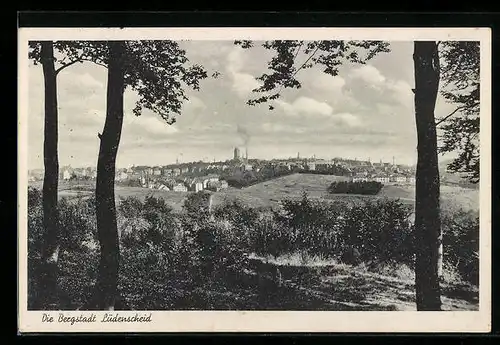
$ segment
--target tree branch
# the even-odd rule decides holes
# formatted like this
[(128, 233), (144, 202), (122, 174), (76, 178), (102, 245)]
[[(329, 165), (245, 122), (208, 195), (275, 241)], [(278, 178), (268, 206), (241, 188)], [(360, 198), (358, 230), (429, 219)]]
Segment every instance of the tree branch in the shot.
[[(78, 58), (68, 63), (61, 63), (63, 64), (57, 69), (56, 69), (55, 73), (57, 76), (59, 72), (60, 72), (67, 67), (68, 67), (78, 62), (84, 61), (83, 60), (83, 55), (80, 55)], [(62, 62), (65, 60), (63, 58), (63, 60)]]
[[(294, 78), (297, 74), (307, 63), (316, 53), (319, 49), (319, 44), (313, 52), (301, 66), (292, 74), (292, 78)], [(277, 93), (279, 96), (283, 90), (284, 86), (283, 83)], [(298, 50), (294, 58), (295, 59), (298, 54), (299, 50)], [(300, 50), (300, 45), (299, 48)]]
[(453, 112), (441, 119), (437, 122), (436, 121), (436, 126), (437, 126), (443, 122), (445, 121), (452, 116), (457, 112), (460, 110), (462, 110), (466, 107), (464, 106), (459, 106), (461, 107), (457, 107)]
[(55, 71), (56, 75), (58, 75), (61, 71), (67, 67), (68, 67), (80, 61), (83, 61), (81, 60), (74, 60), (68, 63), (64, 64)]
[(319, 49), (319, 45), (318, 45), (311, 55), (308, 58), (297, 70), (292, 76), (293, 77), (303, 68), (316, 53)]

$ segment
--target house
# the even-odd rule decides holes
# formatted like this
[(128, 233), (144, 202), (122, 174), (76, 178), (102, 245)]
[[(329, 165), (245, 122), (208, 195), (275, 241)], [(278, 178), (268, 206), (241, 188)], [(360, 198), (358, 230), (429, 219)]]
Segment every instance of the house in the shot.
[(188, 191), (187, 187), (183, 184), (181, 183), (177, 183), (179, 184), (174, 185), (172, 190), (175, 192), (186, 192)]
[(408, 183), (412, 183), (412, 184), (416, 182), (416, 180), (414, 176), (407, 176), (406, 178), (406, 182)]
[(399, 176), (396, 176), (396, 182), (401, 183), (407, 182), (406, 181), (406, 177), (401, 175), (397, 175)]
[(180, 172), (183, 174), (185, 174), (189, 172), (189, 168), (187, 167), (182, 167)]
[(162, 174), (163, 172), (163, 176), (171, 176), (172, 174), (172, 169), (166, 168), (164, 170), (163, 168)]
[(204, 177), (203, 178), (203, 188), (205, 189), (207, 188), (209, 183), (214, 182), (220, 181), (219, 180), (219, 176), (215, 175), (208, 175)]
[(116, 179), (119, 181), (123, 181), (127, 179), (128, 178), (128, 174), (126, 172), (122, 171), (121, 171), (116, 174)]
[(213, 191), (217, 191), (228, 188), (228, 184), (227, 181), (213, 181), (208, 183), (208, 189)]
[(383, 175), (377, 175), (379, 176), (375, 176), (374, 179), (376, 182), (385, 183), (389, 183), (390, 181), (390, 180), (389, 176)]
[(145, 173), (149, 175), (152, 175), (153, 173), (153, 168), (149, 167), (148, 166), (145, 170)]
[(202, 191), (203, 189), (203, 183), (201, 181), (195, 180), (190, 183), (189, 188), (190, 190), (195, 192)]
[(154, 168), (153, 171), (153, 175), (158, 176), (159, 176), (163, 173), (162, 172), (160, 168)]
[(356, 174), (356, 175), (352, 177), (352, 182), (365, 182), (369, 180), (369, 179), (366, 175), (362, 174)]
[(71, 173), (70, 171), (66, 169), (66, 170), (63, 171), (62, 176), (63, 180), (69, 180), (71, 177)]
[(316, 171), (316, 165), (315, 163), (309, 162), (308, 164), (307, 162), (307, 166), (308, 170), (314, 171), (315, 169)]
[(166, 186), (164, 184), (160, 184), (158, 188), (160, 190), (170, 191), (170, 189)]
[(173, 171), (173, 175), (175, 176), (179, 176), (181, 174), (181, 170), (178, 168), (174, 168)]

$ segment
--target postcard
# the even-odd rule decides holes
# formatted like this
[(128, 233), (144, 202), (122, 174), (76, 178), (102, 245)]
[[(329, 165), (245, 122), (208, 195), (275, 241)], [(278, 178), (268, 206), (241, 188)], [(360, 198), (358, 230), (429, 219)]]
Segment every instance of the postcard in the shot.
[(491, 33), (489, 28), (221, 28), (19, 28), (18, 181), (18, 323), (19, 333), (72, 332), (488, 332), (491, 327)]

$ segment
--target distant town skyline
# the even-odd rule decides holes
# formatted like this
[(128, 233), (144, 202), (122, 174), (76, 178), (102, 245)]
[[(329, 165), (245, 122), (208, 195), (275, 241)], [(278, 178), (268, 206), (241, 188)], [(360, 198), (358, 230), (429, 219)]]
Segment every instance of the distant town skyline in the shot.
[[(282, 160), (319, 161), (333, 161), (338, 159), (346, 161), (355, 161), (377, 163), (387, 163), (396, 165), (413, 166), (416, 164), (410, 164), (399, 162), (396, 157), (392, 157), (390, 160), (374, 159), (371, 157), (366, 158), (360, 157), (340, 157), (342, 156), (326, 157), (311, 156), (309, 157), (300, 155), (299, 157), (295, 156), (285, 156), (269, 158), (253, 157), (249, 156), (247, 160), (257, 160), (261, 161)], [(132, 164), (125, 166), (117, 166), (116, 169), (127, 169), (135, 166), (136, 167), (140, 166), (157, 167), (190, 164), (194, 164), (200, 162), (207, 164), (224, 162), (228, 162), (234, 160), (234, 150), (233, 152), (233, 156), (218, 160), (213, 158), (209, 160), (205, 159), (200, 159), (189, 161), (184, 161), (180, 159), (172, 162), (167, 162), (155, 164)], [(67, 165), (60, 165), (60, 169), (66, 167), (70, 167), (75, 169), (92, 168), (96, 168), (96, 166), (65, 164)], [(43, 170), (43, 167), (36, 167), (34, 168), (29, 168), (30, 171)], [(244, 155), (239, 157), (243, 160)]]
[[(189, 101), (184, 104), (182, 114), (174, 125), (166, 125), (152, 112), (146, 111), (138, 118), (131, 113), (137, 96), (128, 89), (125, 94), (125, 116), (122, 137), (117, 160), (117, 167), (127, 167), (133, 165), (166, 165), (181, 161), (223, 161), (232, 158), (234, 147), (240, 147), (244, 153), (247, 142), (249, 158), (267, 159), (295, 157), (299, 151), (302, 157), (341, 157), (353, 159), (392, 162), (393, 155), (400, 164), (416, 164), (416, 136), (412, 93), (413, 81), (412, 42), (391, 42), (391, 52), (377, 57), (365, 65), (344, 65), (337, 77), (327, 76), (318, 67), (302, 71), (296, 77), (304, 84), (300, 90), (285, 90), (271, 113), (266, 105), (253, 107), (246, 105), (252, 89), (259, 85), (255, 78), (265, 72), (269, 53), (263, 49), (245, 51), (228, 41), (184, 41), (179, 43), (185, 50), (192, 63), (201, 64), (209, 71), (221, 71), (219, 79), (202, 80), (200, 92), (188, 92)], [(73, 65), (58, 76), (59, 116), (59, 166), (96, 166), (99, 147), (98, 132), (103, 132), (107, 69), (88, 63)], [(41, 66), (29, 65), (29, 98), (28, 169), (43, 169), (43, 76)], [(439, 97), (436, 108), (436, 117), (447, 113), (454, 108)]]

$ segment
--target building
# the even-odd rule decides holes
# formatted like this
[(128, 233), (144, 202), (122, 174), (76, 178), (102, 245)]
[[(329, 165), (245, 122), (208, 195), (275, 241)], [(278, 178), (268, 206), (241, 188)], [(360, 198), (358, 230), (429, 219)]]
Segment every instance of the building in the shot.
[(215, 175), (210, 175), (203, 177), (202, 184), (203, 182), (203, 187), (204, 189), (208, 188), (209, 183), (211, 183), (219, 181), (219, 176)]
[(389, 183), (390, 181), (390, 180), (389, 176), (383, 175), (378, 175), (374, 177), (374, 179), (376, 182), (385, 183)]
[(188, 167), (185, 167), (181, 168), (181, 173), (184, 174), (188, 173), (189, 172), (189, 168)]
[(63, 180), (69, 180), (71, 178), (71, 174), (69, 170), (65, 169), (67, 170), (64, 170), (62, 176)]
[(153, 175), (158, 176), (159, 176), (163, 173), (162, 172), (160, 168), (154, 168), (153, 171)]
[(240, 160), (241, 156), (240, 149), (236, 147), (235, 149), (234, 147), (234, 152), (233, 159), (237, 161)]
[(225, 181), (212, 181), (208, 183), (207, 189), (214, 191), (217, 191), (228, 188), (228, 183)]
[(173, 176), (179, 176), (181, 174), (181, 170), (178, 168), (174, 168), (172, 172), (173, 172)]
[(123, 181), (127, 179), (128, 178), (128, 174), (124, 171), (121, 171), (116, 174), (116, 179), (119, 181)]
[(160, 190), (170, 191), (170, 189), (166, 186), (164, 184), (160, 184), (158, 188)]
[(316, 171), (316, 164), (312, 162), (308, 162), (307, 165), (308, 170), (314, 171), (315, 169)]
[(416, 181), (415, 177), (411, 176), (407, 176), (409, 177), (406, 177), (406, 182), (411, 183), (415, 183)]
[(369, 179), (366, 175), (356, 174), (356, 175), (352, 177), (352, 182), (364, 182), (369, 181)]
[(188, 191), (187, 187), (183, 184), (181, 183), (177, 183), (179, 184), (174, 185), (172, 190), (175, 192), (186, 192)]
[(203, 189), (203, 183), (199, 181), (196, 181), (192, 183), (191, 186), (190, 185), (192, 191), (197, 192), (202, 191)]

